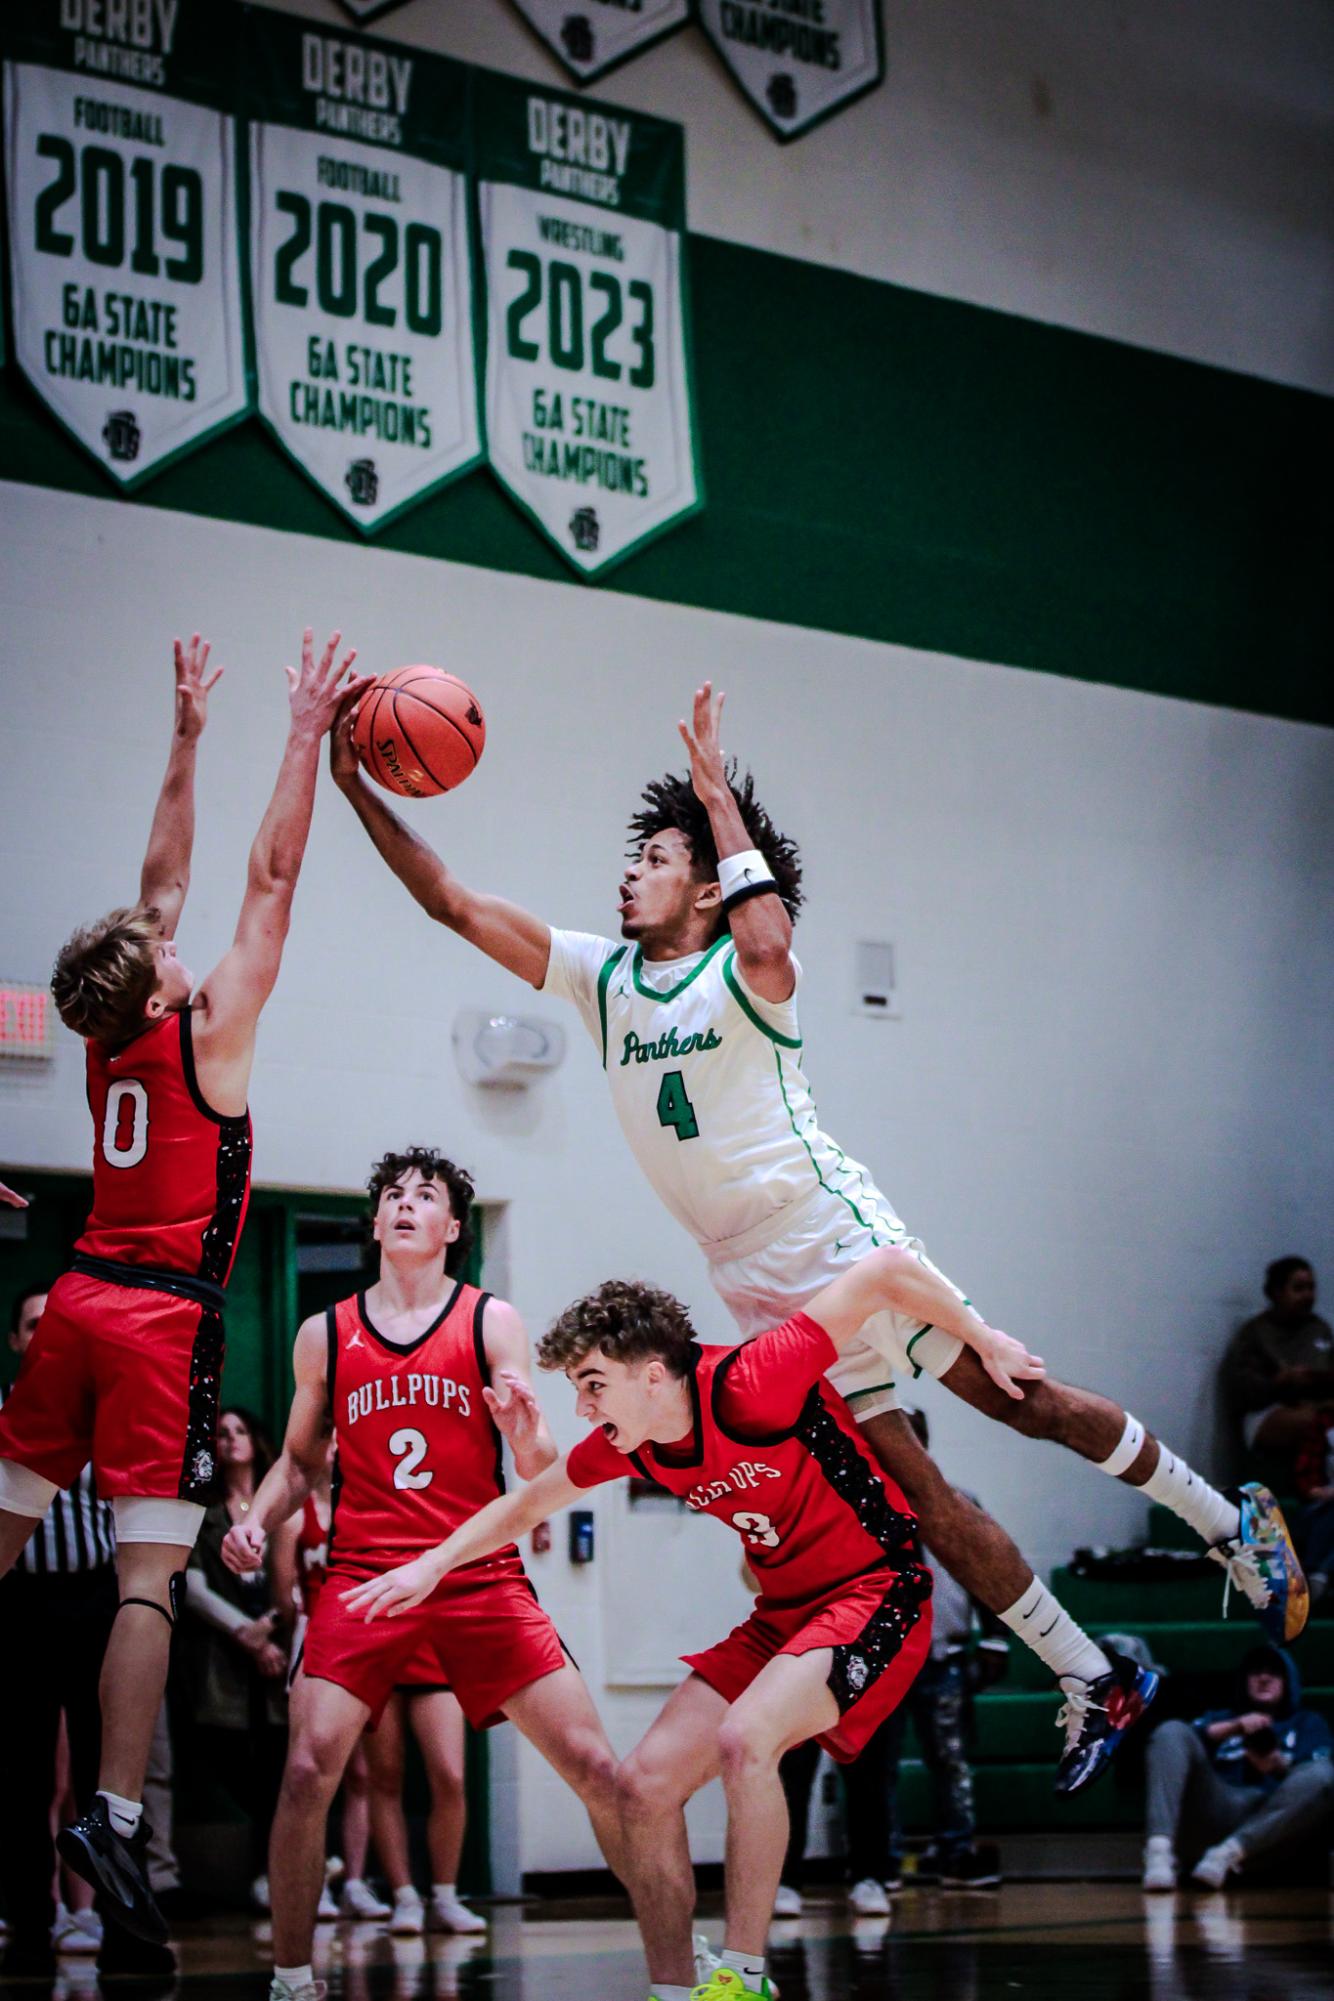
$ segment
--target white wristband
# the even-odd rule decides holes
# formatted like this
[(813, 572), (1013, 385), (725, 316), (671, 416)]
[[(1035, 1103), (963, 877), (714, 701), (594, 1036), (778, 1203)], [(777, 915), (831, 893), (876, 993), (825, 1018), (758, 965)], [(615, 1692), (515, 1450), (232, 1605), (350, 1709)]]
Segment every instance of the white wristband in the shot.
[(773, 874), (759, 850), (752, 849), (721, 858), (718, 865), (718, 876), (724, 904), (739, 890), (746, 890), (758, 884), (773, 883)]

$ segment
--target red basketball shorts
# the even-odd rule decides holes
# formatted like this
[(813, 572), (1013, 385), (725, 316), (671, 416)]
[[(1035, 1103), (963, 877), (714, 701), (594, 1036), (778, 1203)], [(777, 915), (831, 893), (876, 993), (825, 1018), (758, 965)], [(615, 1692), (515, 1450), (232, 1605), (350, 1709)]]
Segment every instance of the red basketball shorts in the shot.
[(817, 1739), (837, 1762), (851, 1763), (907, 1694), (929, 1654), (932, 1628), (929, 1572), (916, 1564), (902, 1571), (876, 1570), (851, 1581), (822, 1599), (795, 1606), (773, 1606), (760, 1600), (751, 1616), (719, 1644), (699, 1654), (683, 1657), (687, 1665), (730, 1704), (739, 1698), (770, 1660), (780, 1654), (802, 1655), (825, 1647), (834, 1650), (828, 1684), (841, 1710), (838, 1724)]
[[(568, 1657), (552, 1623), (523, 1574), (476, 1575), (453, 1573), (430, 1599), (400, 1617), (370, 1622), (344, 1602), (342, 1594), (363, 1580), (365, 1573), (334, 1570), (321, 1592), (306, 1633), (302, 1665), (305, 1675), (340, 1685), (368, 1706), (376, 1722), (395, 1687), (448, 1684), (474, 1728), (487, 1728), (503, 1720), (504, 1705), (523, 1688), (566, 1665)], [(439, 1665), (433, 1682), (429, 1680), (431, 1660)]]
[(224, 1340), (222, 1317), (215, 1309), (171, 1293), (110, 1283), (76, 1271), (57, 1278), (14, 1386), (0, 1413), (0, 1454), (65, 1489), (91, 1460), (101, 1497), (169, 1497), (203, 1503), (212, 1482)]

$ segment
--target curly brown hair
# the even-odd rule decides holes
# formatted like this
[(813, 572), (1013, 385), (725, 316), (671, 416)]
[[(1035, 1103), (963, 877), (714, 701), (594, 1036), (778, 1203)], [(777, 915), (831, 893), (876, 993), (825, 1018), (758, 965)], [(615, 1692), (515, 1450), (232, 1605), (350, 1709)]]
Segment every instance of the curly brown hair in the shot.
[[(629, 825), (632, 858), (652, 837), (674, 828), (686, 839), (696, 870), (706, 879), (717, 876), (718, 854), (706, 809), (699, 800), (689, 775), (668, 774), (643, 788), (641, 809), (632, 815)], [(727, 767), (727, 781), (753, 846), (762, 854), (773, 875), (778, 893), (793, 923), (797, 920), (803, 901), (801, 859), (797, 843), (781, 832), (756, 796), (752, 773), (737, 781), (735, 759)], [(720, 928), (730, 929), (726, 913), (720, 911)]]
[(639, 1281), (609, 1279), (594, 1292), (574, 1302), (555, 1321), (539, 1343), (536, 1355), (541, 1369), (568, 1370), (596, 1348), (610, 1359), (632, 1364), (653, 1357), (661, 1358), (676, 1377), (687, 1374), (689, 1351), (697, 1338), (685, 1307), (671, 1294)]
[(475, 1193), (473, 1181), (467, 1172), (434, 1148), (411, 1146), (401, 1152), (387, 1152), (373, 1167), (367, 1184), (373, 1215), (385, 1190), (415, 1168), (423, 1180), (441, 1182), (447, 1190), (451, 1214), (460, 1225), (458, 1237), (446, 1249), (445, 1272), (452, 1276), (465, 1269), (475, 1240), (470, 1215)]
[(94, 924), (75, 930), (57, 956), (50, 985), (59, 1016), (66, 1026), (81, 1037), (116, 1048), (144, 1028), (146, 1007), (158, 984), (157, 946), (161, 936), (161, 917), (157, 908), (142, 906), (116, 908)]

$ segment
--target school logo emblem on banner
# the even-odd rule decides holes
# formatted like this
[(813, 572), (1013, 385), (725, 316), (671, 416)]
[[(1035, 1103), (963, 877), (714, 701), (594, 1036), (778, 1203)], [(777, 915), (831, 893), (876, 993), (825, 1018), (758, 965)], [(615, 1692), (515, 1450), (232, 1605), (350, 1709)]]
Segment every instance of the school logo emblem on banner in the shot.
[(690, 16), (689, 0), (512, 0), (515, 7), (573, 77), (581, 84), (590, 82), (684, 25)]
[(468, 71), (460, 64), (396, 44), (346, 36), (289, 16), (257, 9), (247, 19), (247, 83), (250, 130), (251, 287), (262, 417), (294, 461), (344, 514), (368, 533), (479, 461), (482, 452), (473, 339), (473, 300), (466, 172)]
[(489, 461), (502, 485), (583, 576), (597, 575), (702, 505), (688, 361), (684, 138), (678, 125), (483, 71), (474, 80), (474, 156), (486, 298), (485, 410)]
[(207, 0), (162, 0), (119, 8), (89, 0), (6, 0), (4, 15), (5, 155), (14, 351), (24, 374), (54, 415), (122, 488), (133, 487), (247, 412), (250, 405), (237, 208), (237, 132), (233, 114), (235, 41), (219, 44), (216, 7)]
[(793, 140), (877, 85), (884, 76), (884, 58), (880, 0), (697, 0), (700, 24), (748, 99), (781, 140)]
[(404, 0), (340, 0), (341, 7), (358, 23), (364, 23), (404, 4)]

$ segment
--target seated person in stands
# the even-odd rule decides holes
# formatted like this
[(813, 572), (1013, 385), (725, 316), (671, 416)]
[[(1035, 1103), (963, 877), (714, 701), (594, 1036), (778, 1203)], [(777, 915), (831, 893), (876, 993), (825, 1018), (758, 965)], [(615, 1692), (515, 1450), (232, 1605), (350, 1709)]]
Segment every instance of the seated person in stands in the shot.
[(1250, 1650), (1241, 1662), (1237, 1695), (1232, 1707), (1208, 1712), (1194, 1722), (1164, 1721), (1150, 1739), (1147, 1753), (1148, 1799), (1143, 1888), (1152, 1891), (1172, 1891), (1177, 1883), (1177, 1842), (1182, 1831), (1210, 1843), (1190, 1873), (1193, 1884), (1217, 1891), (1259, 1852), (1317, 1828), (1334, 1811), (1334, 1769), (1329, 1728), (1321, 1716), (1300, 1706), (1300, 1681), (1291, 1656), (1284, 1650), (1266, 1644)]
[(1327, 1322), (1315, 1313), (1316, 1279), (1310, 1262), (1291, 1255), (1269, 1264), (1263, 1285), (1269, 1308), (1245, 1323), (1231, 1340), (1221, 1367), (1222, 1389), (1245, 1450), (1281, 1455), (1292, 1469), (1284, 1487), (1292, 1491), (1297, 1460), (1334, 1419), (1334, 1336)]

